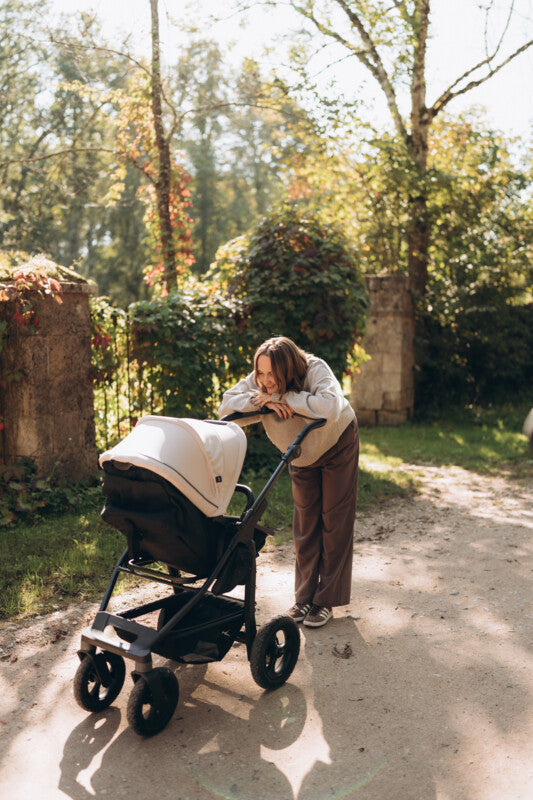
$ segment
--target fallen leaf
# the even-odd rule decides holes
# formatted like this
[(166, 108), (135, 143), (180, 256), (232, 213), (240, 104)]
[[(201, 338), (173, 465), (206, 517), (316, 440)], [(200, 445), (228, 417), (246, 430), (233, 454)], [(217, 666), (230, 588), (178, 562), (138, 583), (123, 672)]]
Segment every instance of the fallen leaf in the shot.
[(347, 659), (351, 657), (353, 653), (350, 643), (346, 643), (341, 651), (335, 644), (332, 651), (333, 655), (340, 658)]

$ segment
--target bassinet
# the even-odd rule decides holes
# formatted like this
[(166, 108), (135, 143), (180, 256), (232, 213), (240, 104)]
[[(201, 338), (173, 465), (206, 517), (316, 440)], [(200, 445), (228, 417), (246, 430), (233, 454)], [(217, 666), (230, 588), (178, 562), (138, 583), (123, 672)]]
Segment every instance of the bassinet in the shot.
[[(101, 455), (99, 462), (104, 471), (103, 489), (106, 499), (102, 515), (104, 520), (127, 536), (132, 556), (138, 558), (148, 557), (201, 577), (208, 576), (234, 533), (234, 518), (223, 516), (233, 495), (246, 453), (246, 436), (237, 424), (229, 422), (152, 416), (142, 417), (128, 436), (115, 446)], [(264, 535), (259, 529), (256, 541), (257, 551), (264, 543)], [(243, 554), (235, 553), (233, 569)], [(240, 582), (241, 574), (231, 580)]]

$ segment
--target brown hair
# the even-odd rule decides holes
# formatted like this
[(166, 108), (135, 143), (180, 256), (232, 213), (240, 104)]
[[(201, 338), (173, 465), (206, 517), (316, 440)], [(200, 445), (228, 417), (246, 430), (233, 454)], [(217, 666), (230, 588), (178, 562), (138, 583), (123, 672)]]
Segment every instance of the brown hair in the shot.
[(289, 337), (278, 336), (269, 339), (259, 346), (254, 357), (255, 382), (259, 385), (257, 374), (257, 364), (259, 356), (267, 356), (271, 359), (272, 370), (279, 387), (279, 392), (281, 396), (287, 391), (300, 391), (303, 387), (303, 381), (308, 368), (307, 356)]

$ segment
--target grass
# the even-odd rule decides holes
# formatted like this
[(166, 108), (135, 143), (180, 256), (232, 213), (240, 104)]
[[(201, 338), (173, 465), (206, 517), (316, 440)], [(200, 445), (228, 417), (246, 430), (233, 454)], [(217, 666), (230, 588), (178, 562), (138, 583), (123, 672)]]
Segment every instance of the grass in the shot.
[[(93, 489), (86, 492), (78, 506), (61, 514), (49, 515), (34, 515), (31, 519), (0, 529), (0, 618), (22, 617), (46, 612), (78, 599), (100, 600), (108, 583), (113, 566), (125, 546), (125, 538), (100, 520), (102, 495)], [(362, 428), (360, 432), (361, 447), (358, 508), (364, 511), (395, 496), (403, 496), (416, 490), (415, 479), (400, 468), (403, 462), (425, 465), (455, 465), (478, 472), (507, 473), (526, 481), (533, 475), (533, 461), (525, 438), (521, 432), (522, 423), (529, 408), (524, 404), (518, 407), (503, 406), (485, 410), (472, 408), (439, 420), (407, 423), (396, 428)], [(289, 476), (285, 471), (268, 495), (268, 506), (262, 520), (275, 531), (274, 544), (290, 540), (292, 500)], [(275, 457), (267, 467), (260, 468), (257, 462), (246, 463), (241, 482), (249, 484), (256, 495), (263, 487), (277, 461)], [(230, 513), (240, 513), (241, 499), (230, 507)]]
[(526, 437), (522, 433), (522, 425), (530, 406), (526, 401), (515, 406), (503, 405), (486, 409), (471, 407), (447, 415), (438, 419), (421, 422), (410, 422), (395, 428), (377, 428), (364, 430), (361, 435), (365, 457), (376, 457), (380, 460), (383, 456), (411, 463), (446, 466), (454, 465), (482, 473), (495, 473), (507, 469), (527, 471), (531, 463), (531, 454), (528, 450)]

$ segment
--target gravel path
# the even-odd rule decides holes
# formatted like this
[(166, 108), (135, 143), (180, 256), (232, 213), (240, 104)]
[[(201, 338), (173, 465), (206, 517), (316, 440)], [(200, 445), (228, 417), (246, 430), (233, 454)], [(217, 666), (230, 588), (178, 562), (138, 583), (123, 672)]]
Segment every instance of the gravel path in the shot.
[[(328, 798), (367, 800), (530, 800), (533, 796), (533, 672), (532, 581), (533, 480), (481, 476), (461, 469), (403, 465), (421, 481), (421, 491), (413, 498), (389, 501), (383, 508), (358, 516), (352, 599), (323, 630), (302, 629), (302, 653), (290, 681), (279, 691), (264, 694), (252, 679), (244, 647), (235, 645), (223, 661), (209, 666), (175, 667), (181, 691), (177, 712), (165, 730), (153, 739), (141, 740), (128, 726), (124, 717), (131, 679), (113, 706), (102, 714), (88, 715), (72, 699), (72, 683), (81, 629), (93, 619), (97, 605), (85, 603), (21, 624), (5, 623), (0, 626), (0, 786), (2, 797), (25, 800), (36, 794), (42, 800), (104, 798), (171, 798), (175, 800), (210, 800), (217, 797), (244, 800), (321, 800)], [(258, 562), (258, 623), (284, 611), (292, 601), (293, 559), (291, 546), (263, 552)]]

